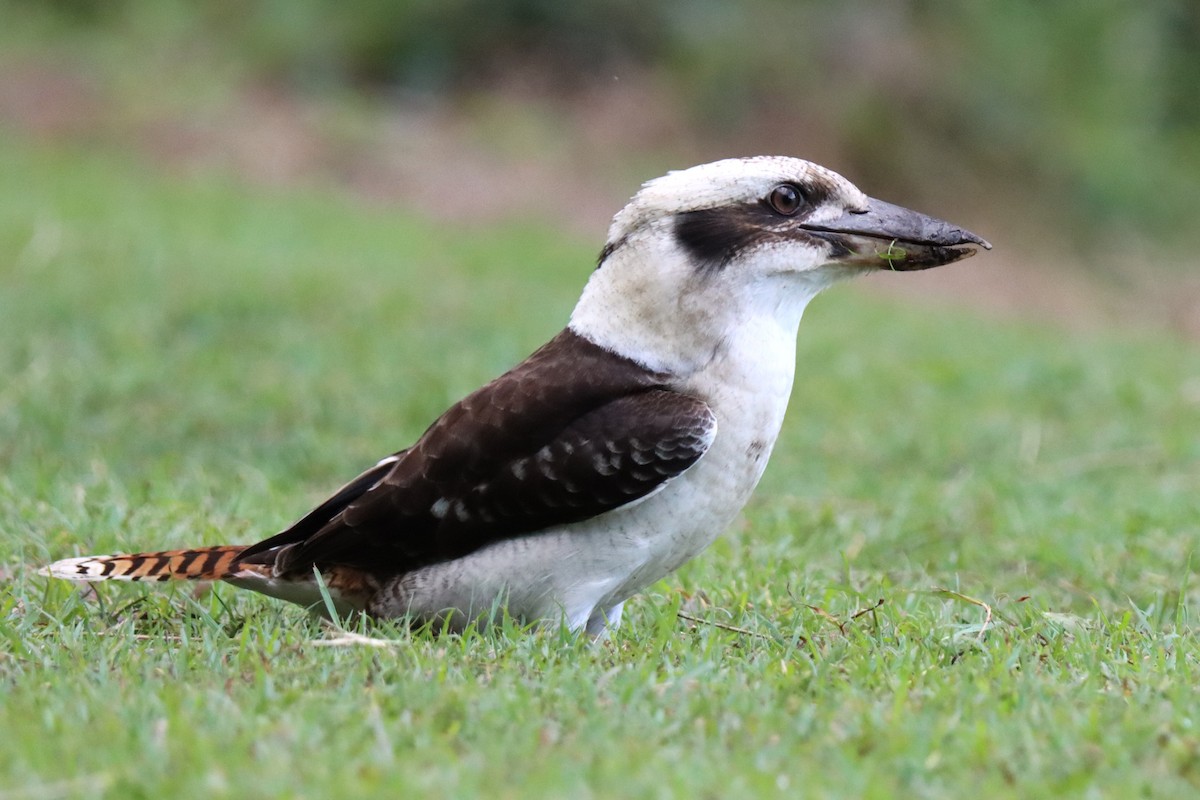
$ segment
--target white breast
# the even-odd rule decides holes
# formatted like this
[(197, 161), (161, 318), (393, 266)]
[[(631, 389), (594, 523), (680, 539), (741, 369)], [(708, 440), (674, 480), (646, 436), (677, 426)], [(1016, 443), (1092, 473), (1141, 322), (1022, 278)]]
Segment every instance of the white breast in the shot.
[(696, 556), (727, 528), (748, 500), (763, 473), (783, 421), (794, 377), (795, 328), (780, 328), (773, 319), (761, 319), (743, 327), (704, 369), (689, 377), (678, 389), (703, 398), (711, 406), (718, 421), (717, 435), (708, 453), (691, 469), (671, 482), (663, 491), (646, 502), (643, 509), (629, 509), (630, 523), (625, 534), (614, 537), (611, 546), (620, 550), (627, 535), (643, 559), (605, 601), (624, 599)]

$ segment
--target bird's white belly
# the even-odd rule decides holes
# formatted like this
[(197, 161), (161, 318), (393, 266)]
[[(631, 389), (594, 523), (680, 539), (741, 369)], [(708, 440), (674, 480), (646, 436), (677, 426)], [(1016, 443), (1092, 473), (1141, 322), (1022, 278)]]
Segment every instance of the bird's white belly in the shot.
[(619, 606), (627, 598), (694, 558), (728, 527), (749, 498), (763, 472), (782, 423), (794, 375), (794, 332), (767, 330), (768, 334), (786, 334), (753, 338), (740, 347), (734, 341), (704, 369), (678, 387), (705, 399), (718, 419), (713, 445), (691, 469), (667, 483), (659, 492), (594, 518), (495, 543), (462, 558), (429, 566), (400, 577), (380, 593), (373, 612), (385, 616), (448, 617), (456, 623), (487, 613), (500, 601), (514, 617), (564, 619), (574, 629)]

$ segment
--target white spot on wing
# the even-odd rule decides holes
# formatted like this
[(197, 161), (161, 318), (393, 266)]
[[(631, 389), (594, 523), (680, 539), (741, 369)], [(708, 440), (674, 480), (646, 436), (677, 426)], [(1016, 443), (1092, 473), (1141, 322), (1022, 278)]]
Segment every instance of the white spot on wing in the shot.
[(594, 455), (592, 461), (593, 467), (598, 474), (605, 476), (609, 476), (613, 474), (617, 471), (617, 456), (609, 456), (603, 453)]
[(545, 477), (552, 480), (557, 479), (556, 469), (553, 461), (554, 457), (548, 446), (540, 449), (535, 457), (539, 471)]

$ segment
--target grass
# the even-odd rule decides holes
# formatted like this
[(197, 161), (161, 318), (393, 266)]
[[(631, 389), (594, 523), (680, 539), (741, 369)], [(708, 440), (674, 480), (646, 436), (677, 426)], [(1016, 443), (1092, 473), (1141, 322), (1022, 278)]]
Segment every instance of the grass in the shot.
[[(210, 594), (104, 585), (93, 596), (34, 575), (34, 566), (70, 554), (255, 540), (287, 523), (347, 476), (412, 439), (448, 403), (515, 362), (561, 326), (599, 248), (529, 225), (452, 230), (398, 209), (369, 208), (313, 189), (289, 194), (246, 189), (230, 179), (161, 176), (105, 154), (50, 150), (10, 138), (0, 145), (0, 684), (0, 798), (437, 796), (554, 797), (892, 797), (1193, 796), (1200, 784), (1194, 555), (1200, 536), (1200, 361), (1196, 346), (1148, 333), (1066, 334), (1053, 326), (1004, 323), (898, 307), (843, 287), (816, 301), (802, 327), (796, 397), (767, 477), (738, 527), (697, 560), (628, 605), (625, 624), (610, 642), (594, 646), (559, 631), (526, 632), (510, 624), (480, 635), (438, 636), (381, 626), (355, 629), (387, 644), (346, 643), (293, 608), (219, 586)], [(950, 269), (988, 269), (986, 256)]]

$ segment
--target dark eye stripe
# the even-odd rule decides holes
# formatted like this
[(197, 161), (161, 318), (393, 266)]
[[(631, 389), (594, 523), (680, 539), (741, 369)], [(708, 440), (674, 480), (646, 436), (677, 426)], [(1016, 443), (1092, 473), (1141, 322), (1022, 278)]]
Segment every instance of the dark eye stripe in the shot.
[[(673, 232), (678, 243), (702, 272), (718, 272), (741, 253), (767, 242), (788, 238), (807, 238), (810, 234), (797, 227), (797, 223), (805, 218), (828, 197), (828, 189), (819, 185), (806, 187), (802, 190), (793, 183), (779, 184), (766, 196), (755, 202), (675, 213), (673, 220)], [(784, 215), (770, 203), (771, 193), (783, 186), (792, 187), (799, 195), (799, 206), (789, 215)]]
[(674, 217), (674, 233), (678, 242), (702, 271), (716, 272), (725, 267), (738, 253), (761, 242), (778, 236), (773, 227), (779, 218), (771, 209), (756, 203), (742, 206), (713, 208), (679, 213)]

